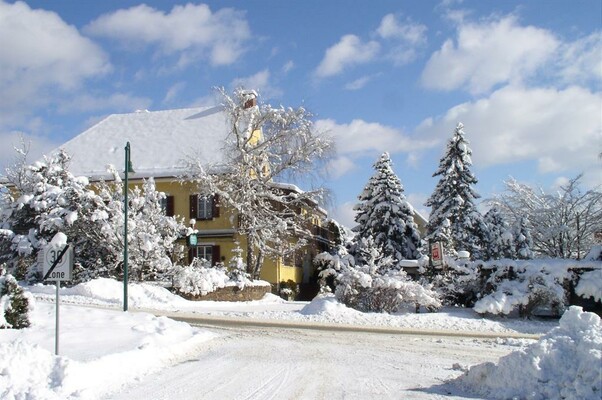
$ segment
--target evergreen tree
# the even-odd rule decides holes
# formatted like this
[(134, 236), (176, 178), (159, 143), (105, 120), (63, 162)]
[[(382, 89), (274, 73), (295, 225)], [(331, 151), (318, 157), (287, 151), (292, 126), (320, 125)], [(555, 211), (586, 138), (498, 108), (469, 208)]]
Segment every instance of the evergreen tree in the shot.
[(484, 221), (487, 225), (488, 229), (488, 234), (485, 240), (485, 248), (484, 255), (486, 260), (492, 259), (511, 258), (515, 258), (514, 237), (512, 230), (498, 207), (494, 206), (484, 215)]
[(397, 261), (408, 259), (420, 259), (420, 235), (414, 220), (414, 211), (403, 195), (403, 187), (399, 179), (392, 169), (392, 164), (389, 154), (385, 152), (373, 166), (376, 172), (369, 180), (363, 191), (358, 197), (360, 202), (354, 207), (357, 212), (355, 219), (357, 223), (358, 240), (373, 237), (375, 247), (380, 248), (384, 257), (388, 256)]
[(479, 253), (483, 234), (480, 221), (480, 215), (475, 207), (474, 200), (480, 197), (473, 188), (478, 181), (470, 169), (472, 152), (469, 146), (469, 141), (464, 137), (463, 123), (458, 123), (453, 135), (448, 143), (445, 155), (441, 158), (439, 166), (432, 177), (440, 176), (440, 180), (425, 205), (431, 207), (431, 212), (427, 228), (427, 239), (431, 241), (441, 241), (447, 255), (455, 255), (455, 251), (464, 250), (469, 251), (473, 255)]
[(18, 284), (16, 280), (12, 275), (9, 274), (0, 278), (0, 306), (0, 312), (3, 312), (4, 323), (0, 322), (0, 328), (24, 329), (30, 326), (28, 314), (29, 310), (29, 302), (22, 289)]
[(529, 222), (527, 217), (523, 216), (518, 221), (514, 228), (514, 244), (516, 253), (516, 257), (520, 259), (532, 259), (534, 255), (532, 250), (533, 244), (531, 233), (529, 227)]

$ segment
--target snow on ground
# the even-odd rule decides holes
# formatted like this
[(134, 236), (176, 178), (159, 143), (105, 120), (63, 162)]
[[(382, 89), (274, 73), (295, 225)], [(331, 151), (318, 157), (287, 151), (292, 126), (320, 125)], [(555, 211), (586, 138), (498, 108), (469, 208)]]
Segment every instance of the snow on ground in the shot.
[(602, 398), (602, 322), (596, 314), (584, 312), (580, 307), (572, 306), (562, 316), (559, 326), (544, 336), (536, 343), (501, 358), (497, 364), (489, 362), (475, 366), (455, 381), (461, 386), (489, 398), (503, 399), (514, 398), (582, 400), (588, 399), (595, 400)]
[(23, 330), (0, 330), (0, 398), (4, 400), (23, 399), (33, 400), (70, 399), (95, 399), (145, 375), (186, 360), (191, 354), (195, 354), (205, 341), (212, 339), (215, 335), (206, 331), (191, 327), (187, 324), (145, 313), (129, 313), (62, 305), (60, 311), (59, 357), (54, 355), (55, 313), (53, 304), (33, 301), (33, 310), (30, 314), (31, 327)]
[[(128, 288), (128, 303), (131, 309), (155, 310), (215, 316), (325, 323), (333, 323), (351, 325), (392, 327), (435, 330), (537, 334), (542, 334), (557, 326), (558, 322), (554, 320), (527, 320), (499, 317), (483, 318), (470, 309), (456, 308), (446, 308), (435, 313), (422, 312), (417, 314), (413, 309), (393, 315), (376, 313), (363, 313), (349, 308), (339, 303), (330, 295), (319, 296), (311, 302), (287, 302), (276, 296), (269, 294), (261, 301), (241, 302), (189, 301), (171, 293), (167, 289), (149, 284), (130, 284)], [(71, 288), (61, 288), (61, 301), (68, 303), (85, 304), (114, 307), (121, 307), (123, 300), (123, 287), (121, 282), (109, 279), (97, 279)], [(42, 300), (53, 301), (55, 290), (54, 286), (38, 285), (28, 288), (35, 297)]]
[[(31, 316), (32, 327), (22, 330), (0, 330), (0, 398), (11, 400), (93, 399), (110, 397), (119, 392), (120, 398), (148, 398), (148, 391), (134, 397), (126, 395), (136, 381), (145, 387), (150, 380), (167, 378), (184, 367), (187, 379), (198, 380), (199, 365), (209, 374), (217, 364), (215, 388), (205, 387), (208, 398), (220, 398), (224, 380), (234, 380), (236, 368), (247, 368), (235, 360), (258, 360), (251, 369), (266, 370), (266, 385), (253, 389), (258, 382), (254, 377), (245, 382), (235, 379), (254, 399), (284, 388), (278, 379), (288, 379), (288, 394), (309, 389), (336, 397), (342, 393), (351, 398), (362, 398), (362, 393), (385, 395), (404, 390), (423, 393), (416, 398), (445, 398), (449, 384), (438, 387), (436, 383), (455, 378), (471, 364), (494, 360), (518, 347), (518, 352), (502, 358), (497, 370), (491, 362), (466, 374), (473, 377), (472, 386), (458, 387), (454, 394), (469, 388), (490, 397), (488, 375), (502, 377), (508, 386), (528, 386), (517, 377), (538, 379), (531, 369), (540, 359), (548, 368), (541, 379), (557, 380), (573, 365), (567, 376), (575, 381), (584, 376), (582, 366), (600, 365), (600, 323), (582, 313), (577, 316), (573, 310), (562, 319), (561, 325), (527, 350), (519, 350), (535, 341), (522, 339), (483, 340), (462, 338), (454, 340), (426, 336), (402, 340), (396, 335), (321, 332), (259, 328), (248, 336), (238, 331), (216, 338), (216, 334), (144, 312), (121, 312), (123, 284), (109, 279), (98, 279), (75, 287), (61, 289), (61, 356), (54, 356), (54, 286), (37, 285), (26, 289), (36, 298)], [(408, 313), (395, 315), (361, 313), (344, 306), (328, 295), (318, 297), (311, 302), (288, 302), (270, 294), (260, 301), (235, 303), (185, 301), (163, 288), (147, 284), (130, 284), (129, 289), (131, 308), (176, 311), (201, 315), (212, 315), (335, 323), (350, 325), (403, 326), (416, 329), (497, 332), (544, 333), (557, 326), (558, 322), (513, 320), (504, 318), (484, 319), (467, 309), (449, 309), (436, 313)], [(331, 371), (338, 371), (332, 386), (325, 380), (317, 387), (291, 383), (313, 374), (316, 359)], [(422, 365), (415, 380), (398, 379), (406, 373), (397, 371), (407, 353)], [(367, 370), (346, 369), (340, 364), (359, 365), (368, 362), (345, 358), (345, 354), (355, 354), (360, 348), (365, 350), (365, 361), (373, 351), (381, 358), (369, 364)], [(367, 348), (363, 345), (368, 339), (379, 343), (387, 337), (404, 353), (390, 354), (392, 348)], [(578, 333), (587, 331), (598, 347), (589, 350), (569, 344), (578, 341)], [(287, 359), (291, 346), (300, 345), (303, 336), (325, 341), (323, 348), (315, 348), (315, 341), (310, 339), (292, 360)], [(369, 372), (378, 367), (389, 375), (386, 381), (380, 381)], [(307, 366), (295, 375), (289, 367), (300, 363)], [(358, 374), (355, 386), (347, 386), (349, 374)], [(68, 303), (109, 307), (115, 310), (75, 306)], [(257, 349), (235, 344), (244, 338)], [(164, 398), (174, 398), (174, 389), (166, 389)], [(276, 351), (266, 356), (266, 346), (276, 346)], [(332, 339), (346, 348), (338, 352)], [(556, 354), (547, 362), (542, 356)], [(225, 356), (224, 349), (233, 351)]]

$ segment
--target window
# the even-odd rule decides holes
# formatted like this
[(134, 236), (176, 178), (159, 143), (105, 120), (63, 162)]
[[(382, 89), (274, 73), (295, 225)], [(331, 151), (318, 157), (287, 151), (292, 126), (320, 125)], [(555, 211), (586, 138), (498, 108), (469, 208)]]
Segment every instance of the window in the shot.
[(199, 220), (210, 220), (219, 217), (219, 211), (218, 200), (216, 195), (191, 195), (190, 198), (190, 217)]
[(200, 245), (189, 247), (189, 263), (195, 258), (202, 259), (209, 261), (213, 265), (223, 261), (220, 256), (220, 246), (218, 245), (198, 244)]
[(203, 259), (209, 261), (213, 261), (213, 246), (197, 246), (192, 248), (193, 250), (193, 257), (195, 257), (199, 259)]
[(169, 216), (174, 216), (174, 196), (166, 195), (165, 197), (160, 200), (160, 203), (161, 209), (164, 215)]
[(213, 196), (198, 196), (197, 219), (213, 219)]

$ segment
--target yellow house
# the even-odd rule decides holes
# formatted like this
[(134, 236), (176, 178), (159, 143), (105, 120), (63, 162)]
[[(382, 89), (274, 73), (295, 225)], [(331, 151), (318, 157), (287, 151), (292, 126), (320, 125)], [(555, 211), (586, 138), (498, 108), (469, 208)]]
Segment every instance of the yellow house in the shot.
[[(92, 182), (112, 178), (107, 172), (107, 166), (111, 164), (123, 171), (125, 142), (130, 142), (132, 163), (135, 173), (129, 173), (130, 185), (139, 185), (144, 178), (154, 177), (158, 191), (166, 192), (165, 210), (167, 214), (181, 217), (197, 231), (198, 243), (192, 246), (183, 239), (182, 245), (189, 260), (196, 257), (227, 264), (238, 244), (243, 251), (246, 247), (246, 237), (237, 234), (236, 229), (239, 216), (232, 210), (223, 206), (216, 196), (200, 196), (196, 185), (190, 182), (182, 182), (180, 178), (186, 173), (187, 160), (197, 160), (207, 165), (224, 161), (223, 143), (229, 132), (227, 117), (221, 106), (213, 107), (181, 109), (149, 112), (145, 110), (132, 113), (110, 115), (60, 147), (72, 156), (70, 171), (77, 176), (87, 176)], [(314, 270), (311, 261), (316, 254), (328, 248), (329, 242), (328, 232), (322, 227), (327, 213), (315, 204), (311, 207), (314, 241), (305, 250), (285, 259), (266, 257), (261, 272), (261, 278), (271, 283), (291, 280), (298, 283), (308, 282), (313, 278)], [(276, 184), (287, 190), (300, 191), (296, 186)]]

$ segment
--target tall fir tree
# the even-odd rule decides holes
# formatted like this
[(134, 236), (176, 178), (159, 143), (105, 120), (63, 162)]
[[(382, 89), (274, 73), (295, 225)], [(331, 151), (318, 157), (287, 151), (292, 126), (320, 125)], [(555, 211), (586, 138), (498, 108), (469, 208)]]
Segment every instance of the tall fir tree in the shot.
[(478, 181), (470, 169), (472, 164), (471, 157), (472, 152), (469, 146), (469, 142), (465, 137), (462, 123), (458, 123), (453, 135), (448, 143), (446, 151), (433, 177), (440, 176), (440, 180), (425, 205), (431, 207), (431, 212), (427, 228), (426, 240), (442, 242), (446, 254), (455, 255), (456, 251), (463, 250), (469, 251), (473, 255), (480, 254), (484, 234), (483, 229), (482, 219), (473, 202), (481, 196), (472, 188)]
[(407, 259), (417, 259), (421, 257), (420, 248), (421, 239), (417, 226), (414, 221), (414, 212), (410, 204), (406, 201), (403, 191), (403, 187), (399, 179), (393, 171), (391, 160), (388, 153), (383, 153), (380, 158), (373, 166), (376, 172), (369, 180), (363, 191), (358, 197), (360, 202), (354, 207), (357, 212), (355, 219), (357, 223), (358, 240), (365, 239), (369, 237), (373, 238), (375, 246), (381, 249), (384, 257), (389, 256), (396, 261)]

